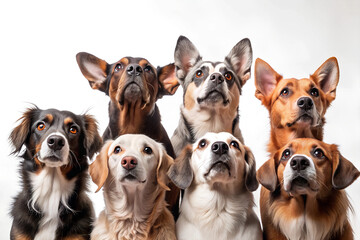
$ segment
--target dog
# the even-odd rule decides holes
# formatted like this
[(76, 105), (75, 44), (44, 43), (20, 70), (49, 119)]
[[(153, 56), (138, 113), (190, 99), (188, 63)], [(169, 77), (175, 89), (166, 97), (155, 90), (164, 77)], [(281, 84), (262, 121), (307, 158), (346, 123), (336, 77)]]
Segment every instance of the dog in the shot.
[[(177, 81), (175, 75), (175, 67), (173, 63), (160, 68), (155, 69), (148, 60), (141, 58), (125, 57), (116, 62), (111, 64), (88, 53), (81, 52), (76, 55), (77, 62), (82, 73), (89, 82), (92, 89), (96, 89), (103, 92), (110, 97), (109, 110), (109, 123), (103, 135), (103, 141), (110, 139), (114, 139), (123, 134), (144, 134), (158, 142), (163, 143), (167, 152), (172, 158), (175, 158), (174, 150), (169, 138), (161, 122), (159, 110), (155, 101), (165, 95), (172, 94), (176, 91), (178, 85), (172, 83)], [(170, 206), (175, 218), (177, 218), (178, 212), (178, 200), (179, 190), (174, 185), (170, 184), (171, 191), (167, 193), (166, 199)]]
[(186, 239), (262, 239), (262, 233), (259, 220), (253, 210), (254, 205), (252, 192), (256, 190), (258, 186), (256, 178), (256, 166), (254, 157), (250, 149), (229, 133), (225, 132), (217, 133), (212, 133), (208, 132), (193, 145), (188, 145), (176, 159), (174, 164), (170, 168), (168, 172), (169, 178), (180, 188), (185, 190), (184, 196), (180, 210), (180, 215), (176, 225), (177, 236), (179, 240)]
[(121, 240), (130, 239), (155, 239), (159, 240), (166, 239), (176, 239), (175, 232), (175, 223), (170, 211), (166, 208), (165, 197), (165, 191), (170, 190), (167, 186), (169, 180), (166, 174), (173, 160), (166, 152), (163, 146), (145, 135), (127, 134), (119, 137), (115, 140), (108, 140), (95, 160), (89, 167), (91, 178), (98, 187), (97, 191), (103, 188), (105, 204), (105, 210), (101, 212), (91, 235), (91, 239), (117, 239)]
[(270, 139), (268, 146), (268, 151), (273, 154), (294, 138), (314, 138), (319, 140), (323, 140), (323, 127), (325, 123), (325, 114), (327, 109), (336, 96), (336, 90), (339, 79), (339, 67), (336, 57), (331, 57), (322, 64), (309, 78), (297, 79), (293, 78), (285, 79), (279, 74), (266, 62), (258, 58), (255, 62), (255, 81), (256, 91), (255, 95), (269, 111), (271, 128)]
[(236, 44), (222, 62), (203, 61), (198, 51), (192, 42), (184, 36), (180, 36), (177, 42), (175, 53), (175, 65), (176, 76), (179, 81), (168, 81), (167, 88), (175, 90), (179, 83), (183, 88), (183, 103), (180, 110), (181, 112), (178, 126), (171, 139), (177, 157), (186, 145), (191, 144), (208, 132), (228, 132), (234, 134), (243, 144), (243, 138), (239, 126), (239, 99), (242, 87), (251, 76), (252, 52), (251, 44), (249, 39), (244, 39)]
[(264, 163), (257, 172), (258, 181), (263, 185), (260, 198), (260, 208), (264, 234), (264, 239), (274, 239), (278, 240), (293, 239), (312, 239), (316, 240), (335, 239), (349, 240), (353, 238), (353, 233), (347, 217), (347, 212), (351, 207), (344, 189), (359, 177), (360, 173), (353, 164), (340, 154), (336, 145), (330, 145), (315, 139), (307, 138), (299, 138), (292, 141), (276, 152), (271, 159)]
[(86, 193), (88, 181), (88, 160), (101, 148), (102, 140), (98, 133), (97, 124), (94, 118), (88, 114), (76, 115), (68, 111), (61, 111), (54, 109), (42, 110), (36, 107), (31, 107), (22, 115), (21, 122), (11, 133), (9, 139), (14, 148), (13, 154), (22, 152), (23, 145), (25, 147), (20, 168), (22, 183), (22, 191), (15, 197), (11, 212), (13, 220), (10, 236), (11, 240), (26, 239), (46, 240), (57, 239), (89, 239), (92, 228), (92, 223), (94, 215), (92, 204)]

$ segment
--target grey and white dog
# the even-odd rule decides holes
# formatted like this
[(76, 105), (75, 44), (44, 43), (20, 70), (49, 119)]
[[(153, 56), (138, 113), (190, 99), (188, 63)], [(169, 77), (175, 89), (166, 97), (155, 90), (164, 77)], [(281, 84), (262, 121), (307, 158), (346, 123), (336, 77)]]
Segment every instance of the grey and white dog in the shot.
[(193, 43), (186, 37), (180, 36), (177, 43), (174, 55), (175, 59), (176, 75), (179, 83), (173, 83), (173, 90), (180, 83), (184, 91), (183, 96), (183, 103), (180, 110), (181, 114), (179, 124), (172, 137), (171, 141), (177, 157), (185, 145), (192, 144), (199, 138), (208, 132), (228, 132), (232, 134), (244, 144), (243, 138), (239, 126), (239, 99), (242, 87), (251, 76), (252, 50), (250, 40), (246, 38), (237, 43), (225, 58), (224, 61), (214, 62), (203, 60)]

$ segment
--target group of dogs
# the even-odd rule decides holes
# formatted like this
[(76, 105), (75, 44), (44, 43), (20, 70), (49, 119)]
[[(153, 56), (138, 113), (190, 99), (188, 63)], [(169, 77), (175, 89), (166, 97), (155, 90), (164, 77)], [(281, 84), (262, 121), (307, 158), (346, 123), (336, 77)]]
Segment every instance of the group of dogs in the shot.
[[(42, 110), (34, 106), (25, 111), (18, 126), (13, 129), (9, 138), (14, 148), (13, 153), (21, 156), (22, 191), (15, 197), (11, 212), (13, 220), (10, 236), (12, 240), (47, 239), (206, 239), (317, 239), (353, 239), (353, 232), (347, 217), (347, 212), (351, 207), (344, 189), (352, 183), (360, 174), (353, 164), (339, 153), (337, 146), (322, 142), (325, 112), (336, 95), (336, 89), (339, 79), (339, 69), (336, 57), (329, 58), (307, 79), (285, 79), (260, 58), (255, 61), (255, 95), (269, 111), (271, 131), (268, 147), (269, 159), (256, 171), (256, 161), (249, 147), (245, 146), (239, 126), (239, 103), (242, 87), (251, 76), (252, 48), (249, 39), (243, 39), (233, 47), (223, 61), (216, 62), (204, 61), (194, 44), (184, 36), (179, 36), (175, 51), (175, 63), (156, 68), (144, 58), (125, 57), (112, 64), (85, 52), (78, 53), (76, 57), (80, 69), (92, 88), (103, 92), (110, 97), (109, 110), (109, 124), (101, 138), (99, 134), (96, 120), (89, 114), (80, 115), (54, 109)], [(161, 96), (174, 94), (180, 85), (183, 89), (183, 102), (181, 106), (179, 124), (170, 140), (161, 122), (160, 114), (156, 102)], [(98, 188), (103, 190), (105, 208), (96, 219), (91, 201), (87, 195), (89, 175)], [(258, 188), (259, 182), (262, 186), (260, 200), (261, 224), (253, 209), (254, 203), (252, 192)], [(89, 166), (89, 160), (98, 152), (96, 158)]]

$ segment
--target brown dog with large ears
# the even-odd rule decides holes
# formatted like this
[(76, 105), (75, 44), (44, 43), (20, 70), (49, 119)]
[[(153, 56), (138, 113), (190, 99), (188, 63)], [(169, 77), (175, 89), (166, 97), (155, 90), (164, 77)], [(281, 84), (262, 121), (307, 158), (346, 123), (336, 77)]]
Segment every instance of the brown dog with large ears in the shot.
[(91, 239), (117, 239), (121, 240), (126, 239), (176, 239), (175, 232), (175, 222), (170, 212), (166, 207), (165, 196), (165, 192), (170, 190), (168, 186), (169, 180), (166, 174), (168, 170), (173, 163), (173, 159), (167, 154), (163, 146), (145, 135), (127, 134), (119, 137), (113, 141), (107, 141), (95, 161), (91, 164), (89, 169), (92, 180), (96, 183), (98, 187), (97, 191), (104, 188), (105, 210), (101, 212), (91, 235)]
[(339, 69), (336, 57), (331, 57), (322, 64), (309, 78), (297, 79), (293, 78), (285, 79), (279, 74), (266, 62), (258, 58), (255, 63), (255, 81), (256, 91), (255, 95), (269, 111), (271, 128), (270, 140), (268, 146), (268, 152), (273, 153), (279, 149), (292, 139), (297, 138), (314, 138), (320, 140), (323, 138), (323, 127), (325, 123), (324, 115), (331, 102), (336, 98), (336, 89), (339, 79)]
[(314, 139), (306, 138), (299, 138), (292, 141), (276, 152), (271, 159), (261, 166), (257, 173), (257, 177), (262, 186), (260, 200), (260, 208), (264, 234), (264, 239), (274, 239), (278, 240), (293, 239), (339, 239), (346, 240), (353, 239), (353, 233), (347, 217), (347, 213), (351, 206), (344, 189), (351, 184), (359, 177), (360, 173), (351, 162), (346, 159), (340, 154), (336, 145), (330, 145)]

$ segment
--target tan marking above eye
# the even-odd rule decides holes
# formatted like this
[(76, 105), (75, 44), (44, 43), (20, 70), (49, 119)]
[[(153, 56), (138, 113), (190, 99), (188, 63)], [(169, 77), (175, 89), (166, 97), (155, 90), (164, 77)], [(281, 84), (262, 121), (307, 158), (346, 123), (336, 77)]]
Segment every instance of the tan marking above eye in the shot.
[(144, 59), (143, 59), (139, 61), (139, 65), (143, 67), (147, 66), (145, 65), (150, 65), (148, 61)]
[(54, 118), (52, 114), (47, 114), (46, 117), (46, 121), (50, 123), (50, 125), (53, 121), (53, 117)]
[(69, 125), (73, 123), (73, 119), (69, 117), (68, 117), (64, 119), (64, 125)]

